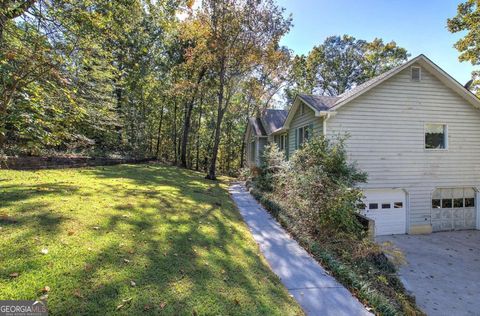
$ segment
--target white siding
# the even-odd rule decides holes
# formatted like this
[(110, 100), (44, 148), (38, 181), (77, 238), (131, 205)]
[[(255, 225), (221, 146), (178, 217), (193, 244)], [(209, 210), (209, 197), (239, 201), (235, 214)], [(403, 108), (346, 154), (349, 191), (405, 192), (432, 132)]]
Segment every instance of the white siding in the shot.
[[(327, 135), (348, 133), (350, 137), (346, 142), (349, 159), (357, 162), (359, 167), (368, 173), (369, 180), (364, 188), (404, 188), (408, 193), (410, 210), (408, 226), (431, 224), (431, 193), (437, 187), (480, 187), (480, 112), (422, 67), (422, 79), (419, 83), (410, 80), (410, 66), (408, 68), (339, 109), (337, 114), (327, 122)], [(448, 151), (429, 151), (424, 149), (424, 124), (430, 122), (448, 124)]]

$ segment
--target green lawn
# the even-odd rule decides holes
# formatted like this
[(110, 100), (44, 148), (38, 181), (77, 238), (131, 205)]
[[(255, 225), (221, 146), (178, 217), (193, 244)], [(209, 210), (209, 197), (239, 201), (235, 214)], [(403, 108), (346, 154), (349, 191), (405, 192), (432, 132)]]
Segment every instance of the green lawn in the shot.
[(303, 313), (259, 254), (258, 248), (228, 195), (226, 182), (212, 182), (203, 179), (203, 174), (155, 164), (58, 170), (30, 171), (0, 170), (0, 299), (37, 299), (46, 293), (50, 314), (136, 314), (141, 313), (187, 315), (232, 315), (271, 314), (294, 315)]

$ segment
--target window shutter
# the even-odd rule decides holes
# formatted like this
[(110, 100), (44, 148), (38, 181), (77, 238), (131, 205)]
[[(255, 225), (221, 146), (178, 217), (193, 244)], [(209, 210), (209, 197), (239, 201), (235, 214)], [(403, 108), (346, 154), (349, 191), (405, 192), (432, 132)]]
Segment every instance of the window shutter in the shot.
[(285, 150), (286, 160), (290, 159), (289, 158), (289, 134), (288, 132), (285, 136)]
[(298, 149), (298, 129), (299, 128), (295, 129), (295, 150)]

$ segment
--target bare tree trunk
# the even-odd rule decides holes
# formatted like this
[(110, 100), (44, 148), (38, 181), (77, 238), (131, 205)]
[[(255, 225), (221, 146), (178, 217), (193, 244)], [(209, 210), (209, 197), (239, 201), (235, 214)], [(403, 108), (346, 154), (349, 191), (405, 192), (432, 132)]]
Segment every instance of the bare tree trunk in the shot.
[(199, 113), (198, 124), (197, 128), (196, 143), (196, 165), (195, 170), (199, 171), (199, 159), (200, 141), (200, 132), (201, 126), (202, 112), (202, 108), (203, 98), (201, 98), (200, 102)]
[(174, 115), (173, 138), (174, 156), (174, 164), (177, 165), (178, 161), (177, 142), (177, 103), (175, 99), (174, 104)]
[(215, 127), (214, 142), (213, 148), (212, 151), (212, 155), (208, 172), (206, 178), (212, 180), (216, 180), (216, 164), (218, 156), (218, 151), (220, 142), (221, 132), (221, 126), (224, 114), (223, 108), (220, 105), (217, 112), (217, 119)]
[(156, 154), (155, 155), (158, 160), (159, 157), (159, 152), (161, 140), (161, 133), (163, 121), (164, 109), (164, 103), (162, 103), (161, 111), (160, 116), (159, 126), (157, 136), (156, 150)]
[(225, 59), (221, 60), (219, 76), (218, 104), (217, 111), (217, 117), (215, 127), (214, 142), (210, 164), (208, 172), (206, 178), (212, 180), (216, 180), (216, 165), (221, 135), (221, 126), (224, 114), (226, 110), (226, 106), (224, 106), (225, 81), (226, 63)]
[(187, 104), (186, 109), (185, 118), (183, 128), (183, 133), (181, 147), (181, 166), (185, 168), (187, 167), (187, 147), (191, 124), (191, 117), (195, 101), (199, 86), (205, 74), (206, 70), (202, 69), (199, 74), (197, 80), (195, 88), (191, 98)]
[(246, 148), (245, 138), (247, 131), (248, 125), (248, 121), (250, 114), (250, 104), (253, 97), (250, 93), (247, 103), (247, 108), (246, 115), (247, 123), (245, 126), (245, 128), (242, 137), (242, 142), (240, 154), (240, 168), (243, 168), (245, 163), (245, 146)]

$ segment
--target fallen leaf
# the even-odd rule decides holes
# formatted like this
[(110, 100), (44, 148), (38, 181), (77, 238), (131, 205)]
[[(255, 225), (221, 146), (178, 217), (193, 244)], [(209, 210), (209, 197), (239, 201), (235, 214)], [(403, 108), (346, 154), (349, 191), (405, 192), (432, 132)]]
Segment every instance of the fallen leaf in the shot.
[(130, 302), (131, 302), (132, 298), (127, 298), (129, 299), (124, 299), (122, 300), (122, 304), (118, 305), (116, 308), (116, 310), (122, 309), (124, 307)]
[(153, 307), (151, 305), (147, 304), (145, 305), (144, 306), (144, 311), (148, 311)]
[(15, 278), (19, 276), (19, 273), (18, 272), (14, 272), (9, 275), (9, 276), (13, 278)]
[(45, 295), (40, 296), (40, 300), (44, 300), (48, 299), (48, 294), (43, 294)]
[(50, 287), (48, 286), (44, 286), (41, 291), (41, 292), (46, 293), (48, 293), (50, 291)]
[(93, 228), (94, 230), (98, 230), (101, 228), (97, 226), (94, 226)]
[(68, 233), (69, 237), (70, 236), (74, 235), (75, 232), (73, 230), (69, 230)]
[(236, 305), (240, 305), (240, 303), (238, 299), (236, 298), (235, 297), (234, 301)]
[(161, 302), (159, 305), (160, 308), (163, 309), (165, 309), (163, 308), (167, 305), (166, 304), (165, 302)]
[(136, 283), (132, 280), (131, 279), (130, 284), (132, 287), (136, 287)]
[(136, 252), (132, 249), (129, 249), (127, 252), (130, 254), (134, 254)]
[(43, 248), (40, 252), (45, 255), (46, 254), (48, 254), (48, 249), (47, 248)]
[(78, 298), (82, 298), (83, 299), (84, 297), (81, 293), (79, 289), (75, 289), (73, 295)]
[(84, 267), (85, 271), (89, 272), (90, 271), (93, 269), (93, 265), (91, 264), (86, 263)]
[(130, 263), (130, 260), (129, 260), (125, 258), (123, 259), (124, 263)]

